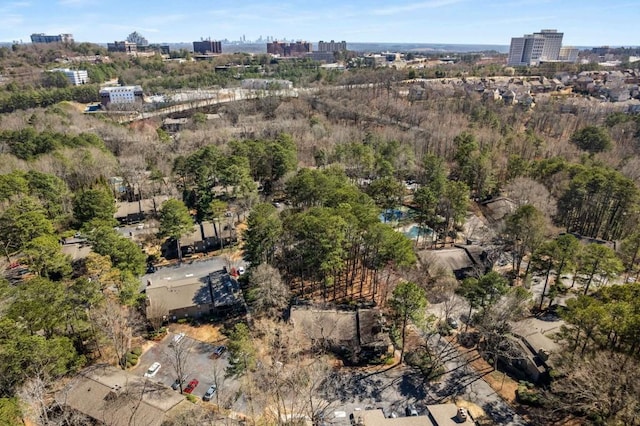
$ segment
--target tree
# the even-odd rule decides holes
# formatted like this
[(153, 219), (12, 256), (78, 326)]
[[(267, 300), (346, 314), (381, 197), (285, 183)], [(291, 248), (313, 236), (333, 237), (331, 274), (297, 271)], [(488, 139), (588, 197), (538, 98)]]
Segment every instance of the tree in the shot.
[(248, 295), (253, 311), (258, 315), (264, 315), (268, 317), (277, 318), (281, 317), (284, 310), (289, 305), (290, 294), (288, 286), (283, 281), (278, 270), (267, 264), (263, 263), (252, 269), (249, 278), (249, 282), (251, 286)]
[(4, 424), (8, 426), (15, 426), (24, 425), (22, 419), (23, 417), (18, 398), (0, 398), (0, 423)]
[(114, 216), (116, 208), (113, 196), (107, 189), (91, 189), (83, 191), (76, 195), (73, 202), (73, 210), (75, 219), (81, 224), (96, 220), (103, 222), (107, 224), (111, 224), (115, 222)]
[(595, 421), (601, 424), (615, 424), (638, 425), (638, 413), (640, 409), (640, 366), (637, 360), (628, 355), (610, 351), (602, 350), (591, 355), (578, 358), (569, 357), (567, 353), (560, 353), (557, 378), (551, 382), (551, 392), (548, 396), (552, 407), (578, 416), (586, 416), (591, 423)]
[(166, 237), (176, 240), (177, 253), (180, 261), (182, 258), (180, 243), (180, 238), (185, 234), (193, 229), (193, 221), (185, 204), (181, 201), (173, 199), (169, 199), (163, 203), (160, 210), (160, 225), (159, 236)]
[(578, 272), (584, 276), (584, 293), (586, 296), (595, 277), (598, 284), (605, 282), (610, 278), (616, 276), (624, 269), (622, 263), (617, 256), (614, 250), (605, 245), (593, 243), (586, 246), (580, 253), (580, 258), (579, 262), (580, 268)]
[(226, 374), (229, 377), (238, 377), (243, 375), (246, 371), (251, 370), (255, 367), (256, 359), (256, 352), (249, 329), (245, 323), (237, 323), (234, 327), (229, 336), (228, 351), (229, 349), (229, 363)]
[(594, 126), (587, 126), (577, 131), (571, 136), (570, 141), (582, 150), (592, 153), (607, 151), (612, 148), (612, 141), (606, 129), (602, 127)]
[(481, 309), (483, 317), (486, 309), (498, 301), (509, 289), (507, 280), (495, 271), (491, 271), (479, 278), (473, 278), (471, 277), (464, 279), (457, 292), (469, 302), (469, 308), (467, 326), (471, 319), (472, 309)]
[(264, 203), (256, 205), (249, 215), (247, 222), (247, 229), (244, 235), (244, 259), (249, 262), (252, 266), (256, 266), (262, 263), (273, 263), (276, 250), (277, 244), (282, 234), (282, 223), (279, 217), (277, 209), (271, 204)]
[(404, 192), (404, 188), (403, 184), (390, 175), (373, 180), (366, 189), (367, 194), (371, 197), (378, 206), (386, 210), (393, 209), (401, 204)]
[(107, 298), (104, 303), (95, 310), (94, 320), (96, 327), (102, 331), (109, 341), (116, 357), (118, 365), (124, 370), (126, 367), (126, 354), (131, 347), (132, 331), (134, 320), (133, 313), (129, 307), (119, 305), (114, 299)]
[(174, 373), (174, 376), (179, 384), (180, 393), (183, 393), (183, 378), (186, 377), (189, 372), (190, 366), (190, 358), (191, 352), (194, 346), (194, 340), (184, 337), (178, 341), (173, 340), (169, 345), (166, 351), (169, 361)]
[(42, 209), (37, 201), (31, 198), (23, 198), (13, 204), (0, 214), (0, 242), (2, 242), (5, 253), (9, 262), (11, 254), (23, 249), (28, 242), (38, 237), (48, 235), (52, 235), (54, 231), (52, 223), (48, 220), (43, 209)]
[(61, 329), (67, 319), (68, 312), (65, 295), (65, 285), (59, 282), (54, 282), (42, 277), (32, 278), (26, 285), (19, 286), (15, 289), (12, 302), (9, 306), (7, 315), (16, 321), (24, 324), (31, 334), (43, 331), (45, 336), (49, 338), (53, 336), (57, 330)]
[(421, 326), (425, 319), (425, 311), (427, 304), (426, 294), (424, 290), (416, 284), (412, 282), (402, 282), (394, 289), (392, 297), (389, 303), (394, 312), (396, 318), (399, 322), (401, 334), (401, 362), (404, 358), (406, 337), (406, 330), (407, 326), (410, 321), (414, 322), (416, 325)]
[(41, 276), (50, 279), (59, 278), (63, 278), (69, 275), (72, 271), (70, 260), (68, 256), (63, 254), (60, 249), (61, 247), (55, 236), (47, 235), (35, 238), (26, 244), (23, 254), (31, 268)]
[[(544, 217), (541, 212), (531, 205), (525, 205), (520, 207), (512, 214), (506, 218), (505, 236), (512, 250), (513, 256), (513, 268), (517, 277), (520, 272), (522, 262), (525, 256), (534, 252), (540, 245), (543, 242), (546, 231), (546, 222)], [(528, 265), (525, 274), (525, 278), (528, 273), (529, 267)]]
[(112, 228), (100, 224), (98, 227), (94, 228), (87, 232), (88, 238), (92, 243), (92, 247), (95, 253), (105, 256), (108, 256), (113, 266), (123, 273), (129, 273), (134, 276), (138, 276), (144, 274), (147, 257), (137, 244), (131, 240), (124, 237)]

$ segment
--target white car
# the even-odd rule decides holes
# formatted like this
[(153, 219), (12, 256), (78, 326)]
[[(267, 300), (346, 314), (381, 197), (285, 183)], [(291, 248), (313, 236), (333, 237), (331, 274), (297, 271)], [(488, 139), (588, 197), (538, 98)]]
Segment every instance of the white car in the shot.
[(237, 271), (239, 275), (243, 275), (245, 272), (245, 268), (241, 266), (237, 268)]
[(154, 377), (157, 373), (161, 367), (161, 364), (158, 362), (154, 362), (149, 368), (145, 374), (144, 373), (144, 377)]
[(185, 333), (183, 332), (176, 334), (173, 337), (172, 341), (170, 342), (170, 346), (173, 346), (177, 344), (185, 337)]

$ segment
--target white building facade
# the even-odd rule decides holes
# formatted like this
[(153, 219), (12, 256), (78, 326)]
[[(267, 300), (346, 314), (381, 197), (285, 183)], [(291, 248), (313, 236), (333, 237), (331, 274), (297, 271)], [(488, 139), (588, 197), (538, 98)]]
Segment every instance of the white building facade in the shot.
[(135, 103), (135, 102), (143, 100), (143, 91), (141, 86), (119, 86), (115, 87), (105, 87), (100, 90), (101, 103), (106, 106), (110, 103), (117, 104)]
[(516, 37), (511, 39), (508, 61), (508, 66), (536, 66), (541, 62), (554, 61), (558, 61), (560, 57), (560, 52), (562, 45), (563, 33), (560, 33), (555, 30), (543, 30), (533, 34), (527, 34), (522, 37)]
[(72, 70), (68, 69), (56, 68), (49, 71), (52, 72), (60, 72), (64, 74), (67, 78), (71, 84), (75, 86), (85, 84), (89, 82), (87, 70)]

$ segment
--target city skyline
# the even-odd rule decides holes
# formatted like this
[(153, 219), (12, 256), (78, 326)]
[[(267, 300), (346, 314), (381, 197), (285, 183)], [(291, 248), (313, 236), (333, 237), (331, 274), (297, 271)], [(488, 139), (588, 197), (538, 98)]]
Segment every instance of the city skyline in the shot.
[(287, 2), (264, 1), (239, 3), (231, 0), (222, 0), (213, 4), (204, 0), (193, 0), (176, 9), (176, 2), (156, 0), (151, 7), (147, 2), (136, 2), (88, 0), (27, 0), (8, 2), (0, 6), (0, 42), (10, 42), (16, 40), (28, 41), (30, 33), (45, 33), (50, 34), (71, 33), (77, 42), (87, 41), (101, 43), (124, 39), (133, 31), (138, 31), (151, 42), (189, 42), (202, 38), (239, 40), (244, 35), (248, 41), (268, 36), (278, 39), (296, 39), (314, 42), (331, 39), (361, 42), (480, 44), (508, 45), (512, 37), (541, 28), (556, 28), (565, 34), (564, 45), (587, 46), (631, 46), (640, 43), (632, 30), (640, 16), (636, 3), (626, 0), (611, 0), (604, 6), (594, 0), (554, 2), (550, 0), (489, 0), (480, 6), (474, 0), (448, 0), (398, 1), (392, 4), (381, 0), (359, 0), (344, 2), (333, 0), (317, 3), (294, 0)]

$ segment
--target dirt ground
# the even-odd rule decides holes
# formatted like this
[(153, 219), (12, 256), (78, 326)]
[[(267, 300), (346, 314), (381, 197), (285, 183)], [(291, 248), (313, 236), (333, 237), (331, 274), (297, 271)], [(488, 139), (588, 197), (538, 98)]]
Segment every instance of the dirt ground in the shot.
[(204, 324), (197, 326), (192, 326), (188, 324), (170, 324), (169, 329), (171, 332), (176, 333), (184, 332), (188, 336), (199, 341), (216, 344), (225, 340), (226, 338), (221, 332), (221, 328), (222, 327), (208, 324)]

